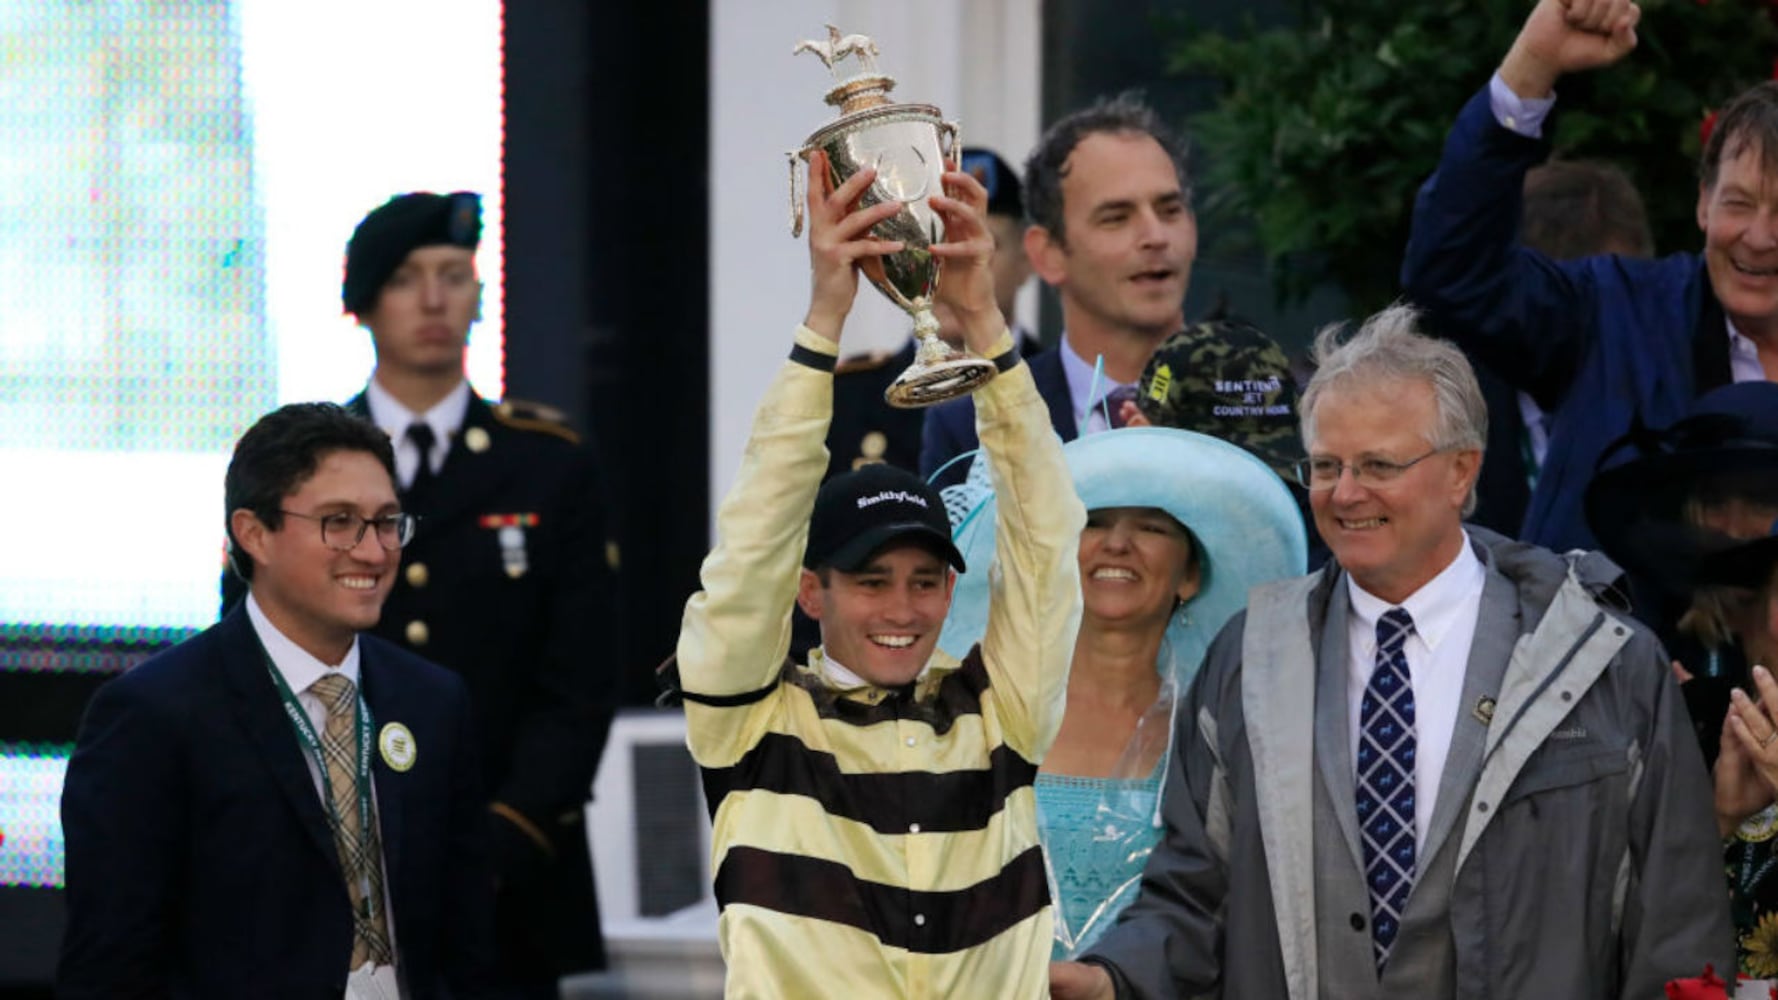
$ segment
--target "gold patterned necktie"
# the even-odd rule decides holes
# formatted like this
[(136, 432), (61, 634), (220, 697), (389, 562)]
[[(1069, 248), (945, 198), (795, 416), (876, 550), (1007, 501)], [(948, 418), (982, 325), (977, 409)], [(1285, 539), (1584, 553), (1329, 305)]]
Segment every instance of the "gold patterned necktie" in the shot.
[(309, 686), (327, 708), (327, 718), (321, 741), (332, 802), (335, 841), (354, 915), (354, 941), (350, 969), (358, 969), (368, 961), (377, 965), (392, 965), (392, 953), (383, 902), (383, 874), (378, 826), (373, 815), (367, 836), (360, 836), (355, 689), (351, 681), (339, 673), (329, 673)]

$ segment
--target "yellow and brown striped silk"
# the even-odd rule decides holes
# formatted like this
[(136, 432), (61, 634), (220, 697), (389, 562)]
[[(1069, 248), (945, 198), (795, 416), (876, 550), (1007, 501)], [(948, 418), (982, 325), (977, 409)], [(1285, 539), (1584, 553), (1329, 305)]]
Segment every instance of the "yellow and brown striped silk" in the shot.
[[(368, 961), (376, 965), (390, 965), (393, 961), (383, 901), (383, 874), (379, 831), (373, 815), (369, 835), (361, 838), (356, 758), (358, 734), (355, 730), (356, 695), (352, 682), (341, 674), (329, 673), (309, 686), (327, 707), (327, 719), (321, 740), (335, 816), (340, 820), (334, 829), (335, 841), (354, 915), (354, 941), (350, 969), (358, 969)], [(367, 884), (373, 905), (367, 912), (364, 888)]]

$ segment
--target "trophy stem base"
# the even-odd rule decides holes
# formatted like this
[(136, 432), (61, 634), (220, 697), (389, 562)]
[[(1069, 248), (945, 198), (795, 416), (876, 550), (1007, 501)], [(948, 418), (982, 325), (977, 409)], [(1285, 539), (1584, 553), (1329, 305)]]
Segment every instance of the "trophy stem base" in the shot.
[(893, 406), (908, 409), (924, 407), (969, 394), (992, 379), (997, 373), (997, 368), (991, 361), (971, 356), (948, 346), (934, 334), (922, 334), (915, 360), (884, 392), (885, 400)]

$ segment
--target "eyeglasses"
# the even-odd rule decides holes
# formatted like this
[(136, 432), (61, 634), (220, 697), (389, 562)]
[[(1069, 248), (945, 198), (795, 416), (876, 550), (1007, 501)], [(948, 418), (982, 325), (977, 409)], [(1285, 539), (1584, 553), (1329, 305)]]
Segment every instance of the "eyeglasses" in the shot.
[(1357, 484), (1365, 488), (1379, 488), (1399, 479), (1408, 469), (1430, 457), (1453, 449), (1446, 447), (1434, 449), (1406, 462), (1398, 463), (1376, 458), (1363, 459), (1353, 463), (1346, 463), (1330, 457), (1312, 457), (1297, 461), (1293, 466), (1298, 483), (1312, 491), (1332, 490), (1338, 483), (1345, 469), (1351, 469)]
[(305, 514), (280, 508), (280, 512), (286, 515), (319, 522), (322, 540), (328, 547), (341, 552), (351, 551), (361, 542), (367, 529), (374, 527), (376, 540), (387, 551), (397, 551), (410, 542), (415, 532), (418, 518), (414, 515), (406, 513), (389, 514), (373, 518), (365, 518), (349, 512), (338, 512), (322, 515)]

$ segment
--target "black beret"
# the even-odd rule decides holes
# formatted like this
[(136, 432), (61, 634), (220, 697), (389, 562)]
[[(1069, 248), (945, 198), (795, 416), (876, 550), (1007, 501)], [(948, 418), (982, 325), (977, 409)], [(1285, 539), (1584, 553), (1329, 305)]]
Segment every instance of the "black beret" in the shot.
[(342, 294), (345, 311), (360, 316), (373, 309), (384, 285), (414, 249), (435, 245), (453, 245), (473, 250), (478, 246), (481, 233), (481, 196), (471, 192), (455, 192), (447, 196), (423, 191), (395, 196), (368, 214), (355, 229), (347, 245)]
[(1022, 218), (1024, 212), (1021, 183), (1015, 171), (999, 156), (991, 150), (980, 147), (964, 147), (960, 162), (961, 170), (974, 176), (984, 187), (988, 194), (987, 212), (991, 215), (1001, 215)]

